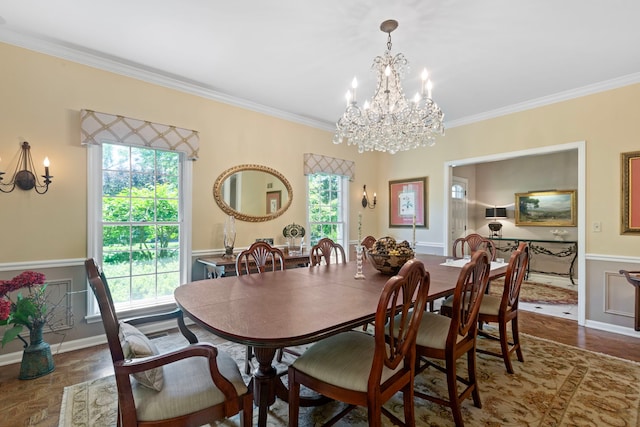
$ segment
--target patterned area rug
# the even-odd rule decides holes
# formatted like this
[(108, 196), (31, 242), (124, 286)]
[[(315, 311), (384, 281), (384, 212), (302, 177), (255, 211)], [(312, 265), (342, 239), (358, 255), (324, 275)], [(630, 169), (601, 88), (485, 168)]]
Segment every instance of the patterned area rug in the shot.
[[(519, 298), (521, 302), (548, 304), (578, 304), (578, 294), (576, 290), (564, 288), (559, 286), (555, 286), (544, 283), (528, 281), (523, 281)], [(489, 289), (491, 295), (501, 296), (504, 283), (504, 281), (501, 277), (500, 279), (492, 280)]]
[[(524, 363), (514, 361), (515, 375), (507, 374), (501, 359), (478, 354), (478, 371), (483, 409), (475, 408), (470, 399), (464, 402), (462, 410), (466, 426), (640, 426), (640, 364), (635, 363), (524, 335), (522, 339), (525, 359)], [(103, 427), (116, 425), (116, 390), (114, 378), (111, 376), (65, 388), (60, 417), (60, 427), (81, 426)], [(416, 417), (418, 426), (453, 426), (452, 413), (446, 408), (416, 398)], [(416, 387), (426, 392), (445, 396), (446, 384), (443, 375), (434, 370), (426, 370), (416, 378)], [(317, 425), (339, 409), (341, 404), (334, 402), (321, 407), (301, 409), (300, 425), (307, 427)], [(287, 404), (279, 400), (269, 409), (268, 426), (281, 427), (287, 426), (288, 412)], [(336, 425), (367, 426), (366, 409), (359, 408)], [(241, 345), (226, 343), (217, 346), (233, 355), (242, 368), (245, 348)], [(402, 399), (398, 394), (384, 406), (403, 418)], [(166, 337), (153, 340), (161, 348), (173, 344)], [(479, 339), (478, 346), (496, 348), (493, 341)], [(236, 417), (216, 425), (231, 426), (239, 425)], [(462, 362), (457, 369), (463, 372), (465, 368)], [(392, 425), (383, 417), (384, 426)]]

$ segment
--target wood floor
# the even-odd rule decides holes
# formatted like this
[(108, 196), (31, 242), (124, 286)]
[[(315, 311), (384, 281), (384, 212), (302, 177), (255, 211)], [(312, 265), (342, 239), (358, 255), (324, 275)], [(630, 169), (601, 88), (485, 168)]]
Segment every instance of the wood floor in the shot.
[[(62, 395), (64, 387), (70, 385), (106, 376), (112, 374), (111, 360), (106, 345), (60, 354), (54, 356), (56, 368), (54, 372), (41, 378), (23, 381), (17, 379), (19, 368), (18, 364), (0, 367), (0, 425), (13, 427), (24, 426), (57, 426)], [(524, 333), (582, 348), (640, 362), (640, 339), (580, 327), (573, 321), (524, 311), (520, 311), (520, 330)]]

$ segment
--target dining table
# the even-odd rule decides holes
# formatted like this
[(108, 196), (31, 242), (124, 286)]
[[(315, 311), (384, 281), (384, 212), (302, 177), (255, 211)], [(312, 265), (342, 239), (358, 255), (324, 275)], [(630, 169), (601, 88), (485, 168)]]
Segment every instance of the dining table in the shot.
[[(258, 409), (258, 427), (266, 426), (268, 408), (278, 398), (288, 401), (288, 391), (274, 365), (275, 352), (280, 348), (309, 344), (338, 333), (359, 327), (373, 321), (382, 289), (391, 276), (382, 274), (369, 262), (363, 262), (363, 278), (355, 279), (356, 260), (347, 263), (288, 269), (279, 271), (196, 281), (179, 286), (174, 292), (176, 303), (195, 324), (224, 339), (252, 347), (258, 364), (252, 375), (254, 401)], [(453, 294), (460, 271), (466, 260), (455, 260), (442, 256), (417, 254), (416, 258), (423, 262), (430, 275), (429, 302)], [(505, 275), (507, 264), (492, 262), (491, 279)], [(301, 399), (301, 405), (316, 405), (322, 398), (310, 396)]]

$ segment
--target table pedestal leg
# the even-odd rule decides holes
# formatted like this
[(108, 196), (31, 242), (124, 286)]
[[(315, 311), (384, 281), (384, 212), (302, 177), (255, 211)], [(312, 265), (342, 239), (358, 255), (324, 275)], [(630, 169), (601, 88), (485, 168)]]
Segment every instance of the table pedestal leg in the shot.
[(258, 362), (258, 366), (253, 375), (253, 380), (254, 402), (258, 408), (259, 415), (258, 418), (258, 426), (262, 427), (266, 426), (268, 408), (275, 402), (275, 394), (276, 384), (279, 380), (276, 369), (272, 365), (276, 352), (275, 348), (254, 347), (254, 353)]

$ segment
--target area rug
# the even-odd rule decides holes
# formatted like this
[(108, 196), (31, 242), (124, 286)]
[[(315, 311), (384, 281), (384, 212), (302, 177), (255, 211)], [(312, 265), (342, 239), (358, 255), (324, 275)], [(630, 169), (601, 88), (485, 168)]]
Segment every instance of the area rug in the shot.
[[(519, 299), (521, 302), (547, 304), (565, 305), (578, 303), (578, 294), (576, 290), (551, 285), (544, 283), (529, 281), (523, 281), (521, 288)], [(492, 295), (501, 296), (505, 279), (501, 278), (490, 281), (489, 292)]]
[[(640, 426), (640, 364), (529, 336), (522, 335), (525, 363), (514, 361), (514, 375), (507, 374), (501, 359), (478, 353), (478, 370), (482, 409), (474, 407), (470, 399), (464, 402), (462, 412), (466, 426), (477, 427), (520, 426)], [(80, 426), (102, 427), (116, 425), (116, 390), (113, 375), (89, 382), (65, 387), (59, 427)], [(449, 409), (416, 398), (415, 412), (418, 426), (454, 426)], [(429, 393), (446, 396), (446, 382), (439, 372), (428, 369), (416, 378), (416, 388)], [(334, 402), (323, 406), (301, 410), (300, 425), (307, 427), (317, 425), (340, 408), (340, 403)], [(287, 425), (288, 405), (278, 399), (269, 411), (268, 426), (283, 427)], [(336, 425), (367, 426), (366, 409), (359, 408)], [(226, 343), (217, 347), (229, 352), (238, 360), (239, 366), (243, 366), (244, 346)], [(401, 395), (397, 395), (384, 406), (402, 418), (403, 410)], [(479, 339), (478, 346), (496, 348), (493, 340)], [(239, 424), (238, 416), (215, 425), (234, 426)], [(391, 425), (388, 420), (383, 419), (384, 426)], [(464, 373), (464, 363), (457, 368)]]

